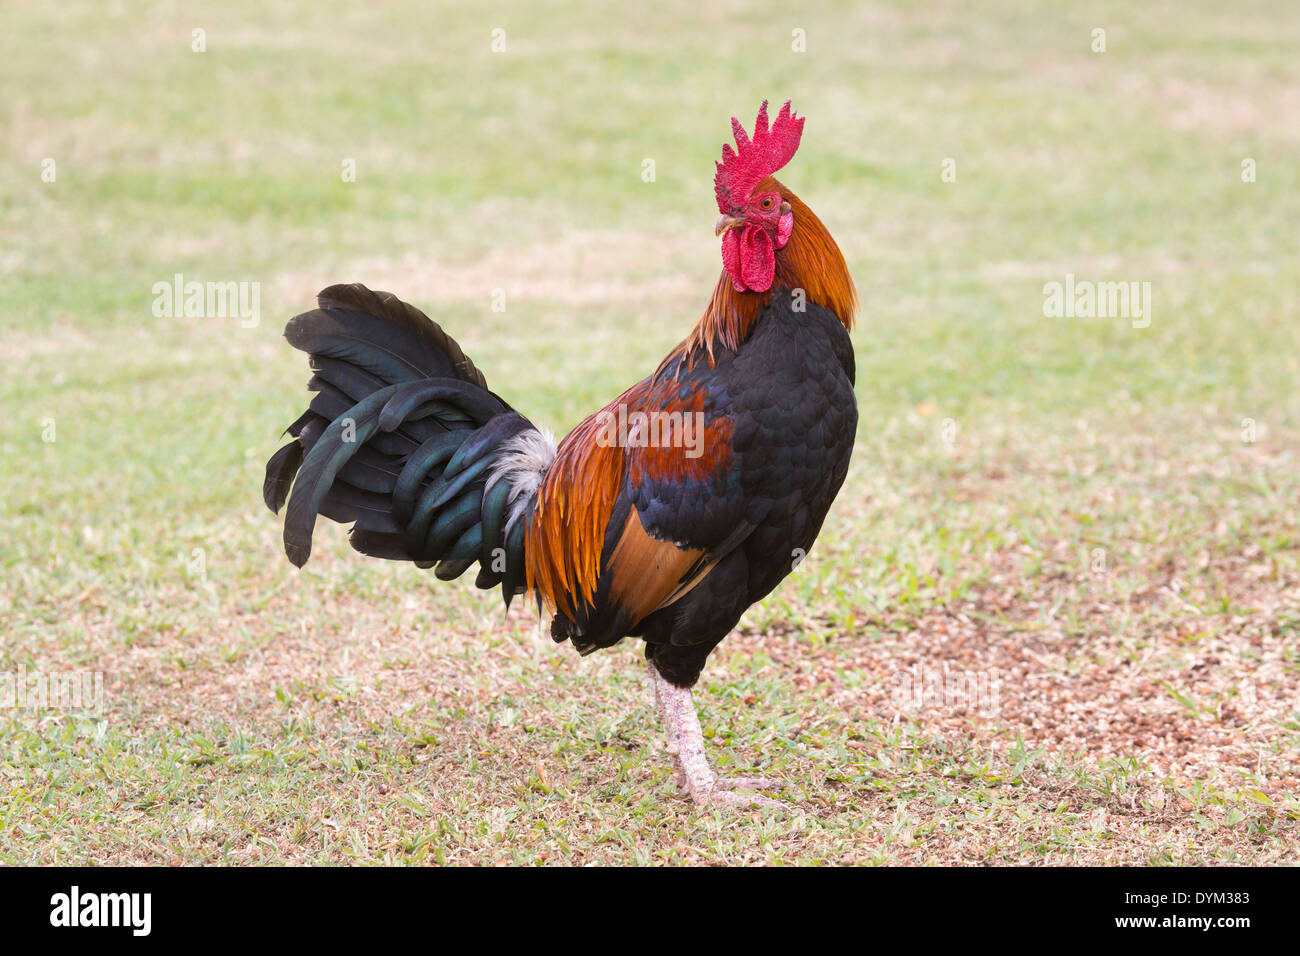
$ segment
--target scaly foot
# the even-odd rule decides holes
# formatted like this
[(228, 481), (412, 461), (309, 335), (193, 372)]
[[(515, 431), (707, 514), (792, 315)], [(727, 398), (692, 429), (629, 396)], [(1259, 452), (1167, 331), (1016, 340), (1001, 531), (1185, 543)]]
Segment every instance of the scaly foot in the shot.
[(690, 690), (673, 685), (662, 677), (651, 662), (649, 666), (656, 710), (663, 719), (667, 730), (667, 750), (674, 758), (674, 776), (679, 787), (698, 805), (706, 804), (745, 807), (786, 808), (785, 804), (760, 794), (740, 794), (736, 790), (777, 789), (786, 785), (781, 781), (755, 777), (718, 778), (705, 757), (702, 733), (695, 710)]

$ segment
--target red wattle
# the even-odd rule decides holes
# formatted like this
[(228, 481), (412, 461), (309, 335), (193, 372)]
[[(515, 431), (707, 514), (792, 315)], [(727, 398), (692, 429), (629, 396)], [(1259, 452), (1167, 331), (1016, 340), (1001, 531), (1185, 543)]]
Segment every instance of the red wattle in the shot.
[(744, 283), (749, 289), (762, 292), (770, 289), (774, 278), (775, 260), (773, 242), (763, 228), (750, 224), (745, 227), (740, 243), (741, 255), (741, 276)]
[(771, 288), (775, 269), (775, 252), (772, 240), (763, 228), (752, 223), (747, 225), (740, 231), (733, 229), (724, 234), (722, 244), (722, 255), (723, 263), (736, 291), (766, 291)]
[(738, 292), (744, 292), (744, 287), (741, 281), (739, 239), (736, 229), (729, 229), (723, 234), (722, 243), (722, 257), (724, 268), (733, 282), (734, 289)]

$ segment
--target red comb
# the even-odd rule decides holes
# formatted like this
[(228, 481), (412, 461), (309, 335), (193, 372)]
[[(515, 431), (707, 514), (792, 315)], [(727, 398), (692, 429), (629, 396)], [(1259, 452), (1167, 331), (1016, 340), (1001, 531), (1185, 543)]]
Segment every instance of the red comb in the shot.
[(723, 146), (721, 162), (716, 163), (715, 188), (720, 211), (726, 215), (732, 205), (740, 205), (747, 201), (752, 190), (760, 181), (784, 167), (794, 155), (798, 148), (805, 118), (792, 116), (790, 101), (786, 101), (769, 130), (767, 112), (767, 101), (764, 100), (757, 117), (753, 137), (749, 137), (740, 121), (733, 116), (732, 123), (736, 144), (734, 151), (729, 143)]

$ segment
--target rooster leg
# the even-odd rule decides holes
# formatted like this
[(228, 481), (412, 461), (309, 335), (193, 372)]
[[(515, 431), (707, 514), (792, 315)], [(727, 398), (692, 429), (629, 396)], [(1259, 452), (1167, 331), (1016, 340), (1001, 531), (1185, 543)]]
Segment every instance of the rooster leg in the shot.
[(739, 789), (776, 789), (784, 786), (784, 782), (760, 778), (718, 778), (710, 766), (705, 754), (702, 732), (694, 706), (690, 689), (678, 687), (662, 677), (651, 662), (649, 666), (656, 707), (667, 728), (667, 749), (674, 759), (675, 778), (679, 786), (697, 805), (712, 804), (745, 807), (753, 806), (784, 808), (784, 804), (762, 795), (743, 795), (733, 791)]
[(650, 681), (656, 713), (663, 722), (667, 730), (667, 737), (666, 748), (672, 757), (674, 777), (679, 789), (687, 791), (687, 779), (679, 756), (680, 746), (675, 726), (668, 720), (668, 713), (661, 690), (661, 684), (665, 683), (652, 663), (649, 663)]

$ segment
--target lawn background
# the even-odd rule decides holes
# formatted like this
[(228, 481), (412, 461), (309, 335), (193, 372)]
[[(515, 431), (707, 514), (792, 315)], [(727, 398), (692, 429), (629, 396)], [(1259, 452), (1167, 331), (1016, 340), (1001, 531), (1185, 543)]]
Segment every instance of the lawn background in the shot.
[[(1099, 863), (1265, 863), (1294, 860), (1300, 831), (1300, 609), (1296, 535), (1300, 272), (1300, 20), (1291, 4), (824, 3), (797, 9), (720, 4), (140, 4), (18, 1), (0, 13), (0, 553), (1, 672), (103, 671), (105, 717), (0, 710), (0, 861), (11, 863), (630, 862)], [(716, 764), (791, 780), (793, 812), (764, 815), (694, 809), (675, 793), (634, 643), (585, 659), (551, 644), (526, 609), (349, 551), (342, 528), (321, 528), (311, 564), (295, 573), (260, 497), (263, 463), (303, 404), (306, 362), (281, 339), (282, 324), (331, 282), (360, 281), (411, 300), (454, 334), (504, 398), (560, 432), (651, 370), (699, 316), (719, 269), (711, 175), (732, 114), (749, 123), (761, 99), (790, 100), (808, 119), (801, 152), (781, 176), (824, 219), (844, 250), (863, 300), (856, 345), (860, 428), (851, 474), (813, 553), (782, 588), (748, 614), (707, 668), (697, 698)], [(1044, 318), (1043, 285), (1065, 278), (1151, 282), (1153, 320)], [(154, 317), (152, 287), (174, 277), (259, 283), (261, 319)], [(900, 713), (893, 690), (916, 672), (993, 678), (1001, 689), (992, 715), (942, 701)]]

